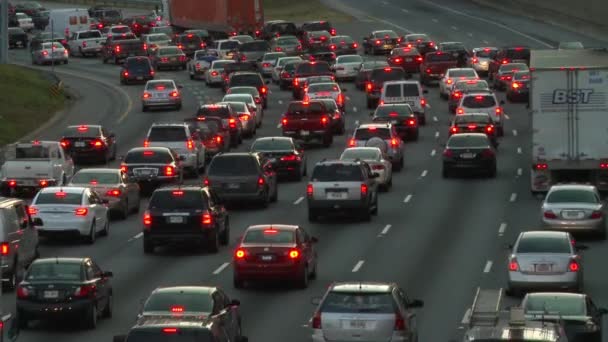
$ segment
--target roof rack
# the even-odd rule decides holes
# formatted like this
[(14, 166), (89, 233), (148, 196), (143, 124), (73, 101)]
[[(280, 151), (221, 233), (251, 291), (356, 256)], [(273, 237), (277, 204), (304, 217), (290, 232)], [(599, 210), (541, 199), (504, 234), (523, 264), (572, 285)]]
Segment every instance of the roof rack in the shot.
[(503, 289), (482, 289), (478, 287), (471, 309), (469, 322), (469, 326), (494, 326), (498, 323), (500, 311), (500, 306), (503, 295)]

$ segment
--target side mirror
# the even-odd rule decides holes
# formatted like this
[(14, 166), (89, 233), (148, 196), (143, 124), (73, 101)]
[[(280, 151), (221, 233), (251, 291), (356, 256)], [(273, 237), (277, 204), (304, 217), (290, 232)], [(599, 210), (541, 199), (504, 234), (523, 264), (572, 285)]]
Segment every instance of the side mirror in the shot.
[(109, 204), (109, 200), (107, 199), (102, 199), (102, 204)]
[(575, 244), (575, 249), (578, 250), (582, 251), (583, 250), (587, 250), (590, 248), (586, 245), (580, 244)]
[(241, 304), (241, 302), (240, 301), (236, 299), (232, 299), (229, 304), (231, 306), (240, 306)]
[(34, 226), (43, 226), (43, 222), (42, 219), (37, 217), (38, 218), (34, 218), (32, 222)]
[(319, 305), (321, 302), (322, 298), (320, 297), (315, 297), (311, 298), (311, 304), (315, 305)]
[(599, 308), (598, 311), (600, 315), (604, 315), (608, 314), (608, 309), (604, 308)]
[(113, 272), (110, 271), (106, 271), (102, 273), (102, 277), (106, 278), (113, 277)]
[(318, 241), (318, 238), (313, 236), (312, 238), (311, 236), (311, 242), (314, 243), (318, 243), (319, 239)]
[(424, 302), (422, 300), (416, 299), (414, 300), (412, 300), (408, 305), (408, 307), (413, 308), (420, 308), (424, 306)]
[(181, 85), (177, 85), (178, 90), (179, 89), (183, 89), (183, 85), (179, 84)]
[(115, 335), (117, 336), (113, 336), (113, 342), (125, 342), (126, 340), (126, 335)]
[(503, 100), (501, 100), (500, 103), (500, 105), (505, 105), (505, 101)]
[(423, 92), (423, 94), (428, 94), (428, 90), (426, 89), (424, 89)]

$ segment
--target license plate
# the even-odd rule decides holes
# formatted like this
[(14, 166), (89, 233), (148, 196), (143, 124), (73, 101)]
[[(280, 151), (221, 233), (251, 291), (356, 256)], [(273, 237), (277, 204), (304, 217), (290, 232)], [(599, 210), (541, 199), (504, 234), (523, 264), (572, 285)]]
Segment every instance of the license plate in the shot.
[(346, 199), (348, 195), (346, 192), (328, 192), (327, 195), (327, 199), (333, 199), (337, 200)]
[(535, 270), (538, 272), (549, 272), (550, 270), (550, 265), (548, 264), (539, 264), (535, 265)]
[(135, 79), (139, 80), (143, 80), (143, 76), (139, 76)]
[(459, 55), (459, 53), (455, 52), (453, 53), (452, 54), (453, 57), (458, 57)]
[(391, 123), (394, 124), (398, 124), (398, 120), (391, 120)]
[(142, 170), (138, 170), (138, 173), (142, 175), (150, 175), (152, 174), (152, 170), (148, 169), (144, 169)]
[(157, 98), (166, 98), (167, 96), (167, 94), (161, 93), (156, 93), (155, 96)]
[(580, 211), (565, 211), (564, 213), (565, 218), (574, 219), (580, 219), (584, 218), (584, 212)]
[(231, 183), (226, 186), (230, 189), (238, 189), (240, 188), (240, 184), (236, 183)]
[(184, 220), (183, 217), (179, 216), (173, 216), (169, 217), (169, 222), (172, 223), (183, 223)]
[(271, 255), (265, 255), (261, 256), (261, 259), (264, 261), (271, 261), (273, 260), (273, 256)]
[(174, 57), (173, 57), (169, 59), (172, 61), (176, 61), (178, 59)]
[(51, 299), (58, 298), (58, 291), (44, 291), (44, 298)]
[(462, 157), (460, 158), (467, 159), (471, 159), (475, 158), (476, 154), (474, 153), (464, 153), (460, 155)]
[(308, 131), (302, 130), (301, 133), (302, 136), (307, 136), (311, 133)]
[(406, 58), (405, 61), (408, 62), (412, 62), (413, 59), (411, 58)]
[(84, 142), (75, 142), (74, 146), (77, 147), (84, 147), (86, 146)]
[(391, 49), (392, 47), (392, 45), (384, 45), (383, 48), (386, 49)]
[(365, 322), (366, 321), (350, 321), (350, 327), (354, 329), (364, 329), (366, 325)]

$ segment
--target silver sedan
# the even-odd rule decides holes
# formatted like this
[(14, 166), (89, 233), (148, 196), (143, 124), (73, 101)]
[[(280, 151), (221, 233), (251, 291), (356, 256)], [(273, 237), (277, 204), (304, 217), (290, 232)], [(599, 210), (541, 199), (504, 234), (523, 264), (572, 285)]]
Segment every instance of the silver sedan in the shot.
[(142, 111), (145, 112), (152, 107), (156, 108), (161, 107), (172, 107), (179, 111), (182, 106), (182, 98), (178, 87), (173, 80), (163, 79), (165, 80), (152, 80), (147, 82), (142, 97)]
[(568, 290), (581, 291), (583, 287), (583, 270), (582, 257), (578, 254), (579, 250), (586, 249), (586, 246), (575, 246), (573, 237), (568, 232), (544, 231), (530, 231), (520, 233), (509, 257), (507, 266), (508, 278), (508, 292), (514, 295), (527, 290)]
[(605, 240), (606, 234), (606, 225), (604, 211), (604, 203), (601, 199), (598, 191), (596, 187), (591, 185), (573, 184), (566, 185), (555, 185), (550, 188), (541, 208), (541, 222), (544, 228), (548, 229), (568, 231), (572, 233), (593, 233)]
[(365, 161), (369, 165), (373, 172), (379, 175), (376, 179), (376, 181), (382, 190), (388, 191), (392, 185), (392, 163), (381, 149), (377, 147), (354, 147), (345, 149), (340, 158), (340, 160), (354, 160), (359, 159)]
[(32, 64), (42, 64), (61, 63), (68, 64), (68, 51), (64, 47), (64, 46), (57, 42), (48, 42), (40, 45), (37, 49), (33, 50), (31, 54), (32, 58)]

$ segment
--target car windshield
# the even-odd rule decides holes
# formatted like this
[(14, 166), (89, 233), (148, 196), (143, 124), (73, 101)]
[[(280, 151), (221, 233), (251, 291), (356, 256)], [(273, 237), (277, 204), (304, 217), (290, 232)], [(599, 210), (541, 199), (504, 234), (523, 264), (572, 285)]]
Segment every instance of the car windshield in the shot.
[(56, 262), (33, 263), (28, 270), (26, 278), (27, 281), (79, 281), (83, 280), (83, 274), (81, 265), (78, 263), (62, 263), (58, 261)]
[(354, 165), (342, 164), (337, 163), (335, 164), (331, 164), (319, 165), (314, 168), (313, 174), (311, 178), (313, 182), (350, 182), (348, 181), (357, 182), (362, 181), (363, 177), (361, 169), (358, 165)]
[(363, 60), (361, 56), (342, 56), (338, 58), (337, 63), (361, 63)]
[(65, 137), (99, 137), (101, 134), (101, 128), (82, 125), (83, 126), (71, 126), (65, 129), (62, 136)]
[(222, 42), (220, 47), (222, 51), (223, 50), (233, 50), (238, 48), (240, 44), (238, 41), (225, 41), (223, 42)]
[(497, 51), (492, 49), (482, 49), (484, 50), (480, 50), (475, 53), (477, 58), (488, 58), (492, 59), (496, 57)]
[(225, 155), (213, 158), (209, 167), (208, 172), (209, 176), (244, 176), (255, 175), (259, 173), (258, 165), (254, 157), (245, 155), (241, 156), (236, 155), (230, 156)]
[(239, 102), (250, 103), (250, 104), (254, 102), (251, 95), (247, 94), (227, 94), (229, 95), (225, 95), (222, 101), (223, 102)]
[(117, 184), (120, 182), (118, 173), (114, 172), (100, 172), (84, 171), (80, 171), (75, 174), (72, 178), (70, 182), (74, 184), (102, 184), (100, 185), (109, 184)]
[(459, 115), (455, 116), (455, 123), (458, 124), (477, 123), (481, 123), (486, 124), (491, 122), (491, 118), (487, 115)]
[(97, 38), (101, 38), (102, 36), (100, 32), (98, 31), (88, 31), (84, 32), (80, 32), (78, 35), (79, 39), (86, 39)]
[(127, 154), (124, 160), (125, 163), (130, 164), (146, 163), (155, 164), (168, 164), (174, 161), (172, 156), (169, 152), (165, 151), (151, 150), (142, 150), (138, 151), (132, 151)]
[(249, 243), (274, 244), (278, 243), (289, 244), (295, 243), (295, 230), (288, 230), (274, 229), (270, 227), (267, 229), (256, 229), (248, 230), (245, 234), (243, 239), (243, 243)]
[(516, 248), (515, 253), (548, 253), (567, 254), (571, 253), (571, 247), (569, 239), (563, 235), (557, 236), (552, 236), (524, 235), (519, 241)]
[(594, 192), (586, 190), (574, 189), (561, 189), (557, 190), (551, 191), (547, 197), (546, 202), (549, 203), (578, 203), (599, 204), (599, 199)]
[(396, 306), (390, 293), (350, 292), (344, 292), (330, 291), (322, 303), (320, 311), (323, 313), (345, 313), (349, 314), (362, 313), (385, 314), (395, 314)]
[(353, 149), (348, 149), (343, 152), (340, 158), (342, 160), (353, 160), (357, 159), (366, 160), (377, 160), (380, 155), (380, 151), (375, 149), (367, 149), (369, 148), (364, 149), (352, 148)]
[(150, 42), (169, 41), (170, 41), (170, 38), (165, 34), (155, 34), (149, 36), (148, 39)]
[(186, 141), (188, 138), (184, 127), (178, 127), (180, 126), (174, 127), (169, 126), (165, 127), (152, 127), (148, 135), (147, 140), (151, 142), (177, 141)]
[(476, 72), (473, 70), (450, 70), (449, 73), (450, 77), (477, 77)]
[(374, 128), (373, 129), (367, 128), (361, 128), (356, 130), (354, 137), (357, 140), (368, 140), (372, 138), (377, 137), (386, 140), (391, 139), (391, 134), (390, 129), (386, 128)]
[(171, 90), (175, 89), (173, 82), (167, 81), (156, 81), (154, 82), (148, 82), (146, 86), (146, 90), (155, 90), (159, 91), (166, 90)]
[(337, 84), (333, 83), (317, 83), (309, 85), (308, 90), (309, 93), (322, 92), (339, 92), (340, 90)]
[(269, 139), (260, 139), (255, 141), (251, 148), (251, 152), (270, 151), (290, 151), (294, 149), (292, 141), (287, 139), (275, 139), (271, 138)]
[(510, 64), (503, 65), (499, 68), (499, 72), (507, 72), (524, 71), (528, 70), (528, 68), (526, 64), (520, 63), (514, 63)]
[(166, 329), (171, 329), (164, 332), (160, 329), (140, 329), (132, 330), (128, 335), (125, 342), (212, 342), (216, 341), (209, 329), (185, 329), (175, 328), (175, 330), (168, 328)]
[(290, 103), (287, 111), (287, 116), (298, 115), (321, 115), (326, 113), (326, 110), (323, 105), (319, 102), (310, 102), (306, 104), (302, 102), (294, 102)]
[(485, 147), (489, 146), (488, 138), (484, 135), (454, 135), (449, 138), (447, 145), (448, 148), (457, 148), (478, 147)]
[(545, 313), (554, 313), (566, 316), (586, 316), (586, 306), (584, 297), (576, 295), (571, 296), (567, 295), (562, 296), (558, 295), (548, 295), (530, 295), (526, 297), (524, 309), (527, 314), (532, 314), (536, 313), (540, 314)]
[(412, 115), (413, 111), (409, 105), (387, 105), (383, 106), (378, 106), (374, 114), (375, 117), (389, 117), (408, 116)]
[(164, 55), (162, 56), (171, 55), (181, 55), (182, 53), (182, 51), (178, 48), (162, 48), (164, 49), (159, 49), (159, 55)]
[(479, 95), (475, 96), (471, 96), (465, 97), (462, 103), (462, 107), (473, 108), (487, 108), (491, 107), (496, 106), (496, 102), (493, 96), (483, 95)]
[(67, 192), (61, 191), (53, 192), (50, 191), (46, 192), (40, 192), (36, 198), (34, 202), (36, 205), (49, 204), (81, 205), (82, 201), (82, 192)]
[(456, 61), (456, 58), (450, 54), (440, 53), (427, 53), (425, 56), (426, 61), (429, 62), (449, 62)]
[(238, 50), (242, 52), (266, 51), (270, 48), (269, 47), (268, 42), (264, 41), (253, 41), (251, 42), (243, 43), (243, 44), (239, 46)]
[(152, 294), (145, 302), (143, 310), (145, 312), (165, 312), (170, 313), (174, 308), (178, 307), (184, 311), (182, 312), (193, 312), (210, 313), (213, 309), (213, 301), (211, 295), (205, 292), (201, 293), (187, 290), (181, 291), (160, 291)]

